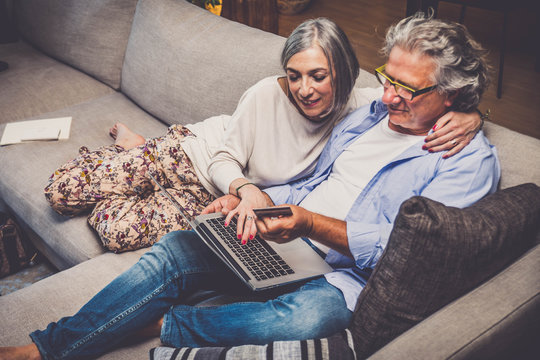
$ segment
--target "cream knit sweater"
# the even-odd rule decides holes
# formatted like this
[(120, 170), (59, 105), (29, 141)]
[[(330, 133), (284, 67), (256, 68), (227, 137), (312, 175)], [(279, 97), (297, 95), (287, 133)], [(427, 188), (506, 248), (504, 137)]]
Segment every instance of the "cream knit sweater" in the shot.
[[(307, 175), (313, 169), (322, 150), (335, 124), (329, 122), (315, 123), (302, 116), (283, 91), (278, 82), (278, 75), (260, 81), (245, 92), (232, 116), (224, 115), (213, 117), (201, 122), (187, 126), (197, 137), (187, 137), (182, 144), (184, 150), (191, 160), (201, 182), (213, 195), (218, 196), (228, 193), (230, 183), (237, 178), (245, 177), (262, 188), (285, 183)], [(381, 96), (382, 89), (355, 89), (349, 103), (347, 113)]]

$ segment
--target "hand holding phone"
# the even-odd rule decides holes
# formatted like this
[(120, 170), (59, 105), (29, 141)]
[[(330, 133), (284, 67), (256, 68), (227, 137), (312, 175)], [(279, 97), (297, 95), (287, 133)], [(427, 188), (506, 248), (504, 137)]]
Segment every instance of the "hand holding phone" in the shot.
[(277, 207), (257, 208), (252, 209), (257, 216), (258, 217), (271, 217), (286, 216), (290, 216), (293, 214), (291, 208), (288, 206), (275, 206)]

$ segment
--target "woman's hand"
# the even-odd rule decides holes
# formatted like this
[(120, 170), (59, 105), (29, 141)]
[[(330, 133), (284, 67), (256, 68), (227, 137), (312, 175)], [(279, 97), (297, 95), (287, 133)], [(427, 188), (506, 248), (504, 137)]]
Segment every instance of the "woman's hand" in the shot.
[(241, 197), (241, 201), (234, 210), (230, 211), (225, 220), (226, 227), (235, 215), (237, 215), (237, 233), (238, 239), (242, 239), (242, 244), (248, 243), (246, 242), (254, 238), (257, 232), (256, 221), (257, 218), (252, 208), (266, 207), (269, 205), (267, 196), (256, 186), (250, 183), (249, 185), (242, 187), (239, 192), (239, 196)]
[(229, 212), (237, 207), (241, 200), (241, 199), (233, 195), (228, 194), (218, 198), (211, 203), (203, 209), (202, 214), (205, 214), (221, 212), (224, 215), (228, 215)]
[(437, 152), (447, 150), (449, 151), (443, 155), (443, 158), (448, 158), (458, 153), (469, 144), (481, 127), (482, 122), (479, 114), (475, 111), (470, 113), (449, 112), (442, 116), (437, 122), (434, 127), (434, 132), (426, 137), (423, 149), (432, 152)]

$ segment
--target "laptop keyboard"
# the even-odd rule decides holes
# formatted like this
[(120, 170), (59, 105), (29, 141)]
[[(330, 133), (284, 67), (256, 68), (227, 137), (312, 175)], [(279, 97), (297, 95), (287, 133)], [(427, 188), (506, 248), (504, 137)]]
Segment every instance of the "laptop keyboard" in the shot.
[(256, 280), (264, 280), (295, 273), (294, 270), (263, 240), (257, 236), (253, 239), (248, 241), (245, 245), (241, 245), (241, 240), (237, 239), (236, 226), (236, 218), (234, 218), (228, 226), (224, 226), (223, 219), (214, 218), (206, 220), (211, 227), (224, 239), (226, 244), (244, 265)]

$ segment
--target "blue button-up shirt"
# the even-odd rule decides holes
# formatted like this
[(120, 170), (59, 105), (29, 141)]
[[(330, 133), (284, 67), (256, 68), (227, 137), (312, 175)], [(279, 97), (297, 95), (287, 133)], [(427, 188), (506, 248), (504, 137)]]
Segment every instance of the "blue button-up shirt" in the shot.
[[(355, 201), (346, 218), (349, 249), (354, 259), (345, 256), (333, 250), (329, 251), (326, 260), (335, 270), (331, 273), (325, 275), (327, 280), (343, 292), (348, 308), (353, 312), (358, 297), (366, 282), (371, 269), (375, 267), (387, 243), (401, 204), (410, 197), (420, 195), (440, 202), (446, 205), (460, 208), (468, 206), (496, 190), (500, 176), (500, 167), (495, 149), (480, 131), (466, 148), (457, 154), (447, 159), (442, 158), (443, 153), (430, 153), (422, 149), (423, 141), (414, 144), (381, 169), (369, 182)], [(311, 176), (288, 184), (265, 189), (275, 204), (299, 204), (307, 194), (328, 177), (338, 156), (361, 135), (387, 116), (387, 107), (379, 100), (353, 112), (336, 126), (319, 159), (317, 166)], [(358, 164), (358, 171), (362, 171), (362, 164)]]

